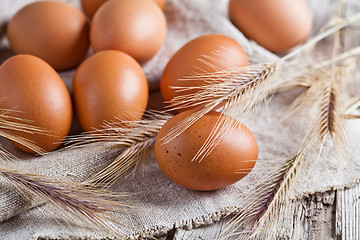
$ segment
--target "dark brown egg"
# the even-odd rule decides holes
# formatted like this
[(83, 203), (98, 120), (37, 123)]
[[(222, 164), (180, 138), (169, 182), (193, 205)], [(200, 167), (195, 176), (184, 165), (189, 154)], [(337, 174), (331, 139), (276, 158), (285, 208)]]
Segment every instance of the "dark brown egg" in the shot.
[(164, 14), (158, 6), (153, 1), (145, 0), (109, 0), (101, 6), (94, 16), (93, 19), (90, 32), (90, 38), (91, 44), (95, 52), (110, 49), (122, 51), (128, 54), (142, 64), (152, 58), (158, 51), (164, 42), (166, 34), (166, 20)]
[(213, 111), (204, 116), (180, 135), (169, 143), (163, 144), (162, 140), (169, 132), (174, 127), (181, 121), (194, 112), (192, 111), (185, 111), (171, 118), (161, 129), (157, 137), (155, 145), (155, 155), (158, 163), (163, 173), (176, 183), (189, 189), (205, 191), (214, 190), (225, 187), (236, 182), (246, 176), (254, 166), (258, 155), (258, 148), (256, 140), (254, 136), (246, 126), (227, 116), (221, 116), (230, 119), (231, 130), (213, 150), (200, 161), (192, 161), (197, 152), (203, 145), (205, 141), (210, 134), (220, 116), (220, 113)]
[[(63, 81), (53, 68), (48, 64), (39, 58), (29, 55), (16, 55), (3, 63), (0, 68), (0, 109), (10, 109), (17, 110), (7, 113), (11, 116), (29, 121), (28, 123), (39, 128), (44, 129), (46, 134), (32, 134), (7, 130), (11, 133), (30, 140), (39, 147), (46, 151), (50, 151), (59, 147), (63, 139), (66, 137), (70, 130), (72, 119), (72, 107), (70, 95)], [(13, 142), (15, 146), (25, 151), (33, 153), (29, 148)]]
[(131, 57), (125, 53), (113, 50), (105, 50), (97, 53), (89, 57), (78, 67), (73, 80), (73, 98), (78, 120), (83, 130), (88, 131), (102, 128), (105, 121), (115, 121), (117, 117), (126, 120), (139, 120), (142, 116), (146, 107), (148, 99), (148, 86), (146, 77), (140, 65)]
[(254, 40), (268, 50), (275, 52), (285, 52), (305, 41), (311, 32), (312, 26), (312, 17), (305, 0), (275, 0), (271, 1), (265, 0), (230, 0), (229, 5), (229, 16), (234, 25), (248, 38)]
[[(196, 87), (209, 84), (206, 79), (197, 79), (189, 81), (183, 81), (181, 79), (203, 73), (208, 73), (225, 70), (235, 67), (242, 67), (248, 65), (248, 58), (243, 48), (234, 40), (228, 36), (216, 34), (210, 34), (208, 35), (204, 35), (194, 39), (186, 44), (172, 56), (164, 70), (161, 80), (160, 87), (163, 99), (168, 102), (177, 96), (188, 94), (193, 94), (197, 92)], [(174, 87), (194, 87), (194, 90), (188, 90), (180, 92), (173, 88)], [(184, 108), (180, 111), (189, 110), (189, 108)]]
[(73, 67), (79, 64), (85, 56), (89, 47), (89, 28), (86, 16), (78, 9), (64, 2), (52, 1), (40, 1), (28, 5), (21, 9), (9, 22), (7, 28), (7, 36), (13, 51), (19, 54), (30, 54), (39, 57), (48, 63), (57, 70), (61, 70)]

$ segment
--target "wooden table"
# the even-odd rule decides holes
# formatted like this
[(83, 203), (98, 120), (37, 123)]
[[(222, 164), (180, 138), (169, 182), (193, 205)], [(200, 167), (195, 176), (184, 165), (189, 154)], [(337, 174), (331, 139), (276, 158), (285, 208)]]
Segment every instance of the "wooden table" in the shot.
[[(322, 193), (316, 193), (292, 204), (291, 212), (285, 220), (283, 224), (284, 228), (278, 230), (278, 239), (311, 239), (315, 240), (330, 239), (342, 239), (355, 240), (360, 239), (360, 185), (359, 183), (351, 188), (340, 190), (333, 190)], [(230, 216), (212, 225), (200, 228), (189, 230), (179, 229), (170, 231), (168, 235), (163, 239), (170, 240), (205, 240), (218, 238), (225, 227), (230, 218)]]

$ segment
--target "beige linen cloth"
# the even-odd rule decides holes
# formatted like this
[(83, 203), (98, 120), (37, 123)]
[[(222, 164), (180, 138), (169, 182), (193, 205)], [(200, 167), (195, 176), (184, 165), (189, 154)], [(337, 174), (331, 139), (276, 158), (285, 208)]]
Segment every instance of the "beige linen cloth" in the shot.
[[(192, 228), (210, 224), (223, 217), (236, 211), (243, 192), (261, 178), (264, 170), (274, 169), (268, 160), (285, 159), (298, 151), (305, 129), (305, 121), (281, 121), (283, 112), (298, 92), (292, 91), (276, 95), (267, 106), (260, 106), (260, 110), (245, 120), (245, 124), (250, 128), (258, 140), (259, 148), (259, 159), (254, 170), (244, 179), (233, 185), (217, 191), (207, 192), (198, 192), (185, 189), (173, 183), (162, 174), (154, 159), (141, 170), (121, 179), (116, 184), (112, 189), (121, 192), (130, 192), (135, 193), (134, 203), (139, 204), (151, 211), (134, 216), (125, 216), (131, 224), (127, 227), (119, 227), (119, 232), (127, 234), (129, 238), (140, 238), (142, 231), (152, 234), (162, 234), (173, 228)], [(147, 75), (151, 89), (157, 89), (162, 70), (173, 53), (189, 40), (206, 33), (218, 33), (225, 34), (237, 40), (246, 50), (250, 58), (260, 54), (265, 59), (277, 59), (277, 57), (245, 38), (229, 21), (227, 15), (227, 0), (168, 0), (165, 10), (168, 23), (168, 32), (165, 44), (156, 56), (143, 67)], [(20, 195), (5, 182), (0, 181), (0, 239), (35, 239), (39, 238), (76, 239), (97, 239), (107, 236), (98, 232), (80, 228), (71, 223), (66, 223), (52, 213), (48, 206), (34, 202)], [(0, 139), (2, 145), (22, 158), (15, 165), (17, 169), (30, 173), (64, 177), (77, 181), (82, 181), (106, 166), (119, 154), (120, 150), (104, 151), (97, 151), (91, 148), (79, 149), (53, 153), (44, 157), (38, 157), (21, 153), (13, 149), (5, 139)], [(347, 124), (351, 146), (351, 156), (344, 161), (347, 168), (339, 169), (339, 161), (333, 153), (330, 141), (326, 143), (319, 158), (319, 162), (308, 175), (298, 179), (297, 187), (298, 193), (309, 193), (320, 192), (333, 188), (342, 188), (360, 178), (360, 164), (360, 120), (348, 120)], [(17, 10), (31, 1), (27, 0), (8, 0), (0, 2), (0, 33), (2, 37), (0, 48), (0, 61), (4, 60), (11, 55), (4, 32), (4, 24)], [(323, 0), (308, 0), (314, 17), (314, 33), (329, 20), (338, 8), (338, 1)], [(359, 45), (360, 37), (359, 24), (347, 29), (344, 41), (348, 48)], [(345, 13), (349, 16), (360, 10), (359, 0), (352, 0)], [(69, 88), (74, 70), (59, 73)], [(350, 94), (360, 94), (359, 84), (354, 84)], [(67, 0), (71, 4), (79, 7), (79, 1)], [(141, 226), (133, 230), (131, 225)], [(359, 81), (359, 72), (355, 78)], [(324, 51), (328, 50), (324, 44)]]

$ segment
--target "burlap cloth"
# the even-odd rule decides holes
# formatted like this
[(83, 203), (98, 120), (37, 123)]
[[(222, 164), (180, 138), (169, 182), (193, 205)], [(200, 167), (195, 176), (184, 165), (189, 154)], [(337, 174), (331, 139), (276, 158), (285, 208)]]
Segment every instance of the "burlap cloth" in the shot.
[[(298, 92), (294, 91), (276, 95), (267, 106), (260, 106), (260, 110), (245, 120), (245, 124), (250, 128), (258, 140), (259, 148), (259, 159), (254, 170), (246, 178), (231, 186), (214, 192), (198, 192), (185, 189), (173, 183), (162, 174), (155, 161), (152, 161), (141, 170), (118, 181), (113, 189), (120, 192), (131, 192), (137, 194), (134, 201), (151, 211), (135, 216), (127, 216), (129, 221), (141, 227), (134, 230), (122, 227), (118, 230), (135, 238), (140, 231), (162, 234), (173, 228), (191, 228), (209, 224), (235, 211), (244, 191), (262, 177), (265, 170), (273, 169), (276, 164), (275, 160), (284, 159), (298, 151), (305, 129), (304, 121), (282, 121), (282, 112)], [(166, 42), (158, 54), (149, 62), (143, 66), (148, 78), (151, 89), (157, 89), (162, 70), (172, 54), (191, 38), (207, 33), (222, 33), (236, 39), (246, 50), (250, 58), (255, 54), (261, 54), (268, 59), (277, 57), (258, 46), (253, 42), (249, 42), (229, 21), (227, 15), (227, 0), (168, 0), (165, 10), (168, 23), (168, 32)], [(46, 210), (47, 206), (21, 196), (5, 183), (0, 181), (0, 239), (35, 239), (39, 237), (67, 239), (96, 239), (106, 235), (76, 227), (74, 224), (65, 223)], [(18, 152), (4, 139), (0, 139), (2, 145), (22, 158), (16, 164), (16, 168), (26, 172), (66, 177), (72, 180), (82, 181), (107, 165), (115, 158), (120, 150), (104, 151), (97, 151), (87, 148), (54, 153), (45, 157), (36, 157)], [(360, 166), (354, 163), (360, 163), (360, 120), (348, 120), (347, 124), (351, 148), (351, 156), (344, 160), (337, 159), (332, 150), (330, 141), (325, 144), (319, 161), (307, 175), (298, 179), (297, 188), (300, 193), (313, 193), (347, 186), (360, 177)], [(17, 10), (31, 1), (27, 0), (9, 0), (0, 2), (0, 33), (2, 38), (0, 48), (0, 60), (2, 61), (12, 55), (4, 33), (4, 24)], [(323, 0), (309, 1), (314, 18), (314, 33), (329, 20), (338, 7), (337, 1)], [(359, 23), (347, 30), (344, 41), (348, 48), (359, 45), (360, 39)], [(346, 10), (348, 17), (360, 10), (359, 0), (353, 0)], [(60, 73), (70, 90), (73, 70)], [(153, 92), (150, 105), (152, 108), (161, 106), (158, 94)], [(359, 84), (354, 84), (350, 94), (360, 94)], [(79, 7), (79, 1), (68, 0), (66, 1)], [(339, 167), (339, 161), (343, 161), (345, 167)], [(76, 125), (71, 133), (78, 133)], [(359, 73), (355, 76), (355, 81), (359, 81)], [(274, 165), (264, 160), (274, 160)], [(324, 46), (324, 51), (329, 50)]]

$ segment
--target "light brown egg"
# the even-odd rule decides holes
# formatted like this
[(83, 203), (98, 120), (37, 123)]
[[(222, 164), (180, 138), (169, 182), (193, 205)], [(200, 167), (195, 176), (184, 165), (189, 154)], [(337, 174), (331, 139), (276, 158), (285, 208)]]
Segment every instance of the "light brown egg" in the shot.
[[(178, 92), (178, 91), (171, 87), (194, 87), (209, 84), (203, 80), (198, 80), (184, 81), (180, 79), (198, 74), (220, 71), (235, 67), (242, 67), (248, 65), (248, 58), (243, 48), (233, 39), (225, 35), (213, 34), (209, 34), (198, 37), (187, 43), (172, 56), (164, 70), (161, 80), (160, 87), (162, 96), (165, 101), (169, 101), (177, 96), (196, 93), (197, 89)], [(184, 108), (181, 110), (187, 110), (190, 108)]]
[[(53, 68), (48, 64), (39, 58), (29, 55), (16, 55), (3, 63), (0, 67), (0, 105), (0, 109), (13, 109), (17, 111), (8, 112), (11, 116), (30, 121), (30, 124), (45, 130), (47, 134), (31, 134), (20, 132), (12, 131), (10, 132), (30, 140), (46, 151), (51, 151), (59, 147), (62, 141), (69, 133), (72, 121), (72, 107), (70, 95), (63, 81)], [(24, 146), (13, 142), (15, 146), (25, 151), (33, 153), (33, 151)]]
[(146, 77), (140, 65), (131, 57), (123, 52), (112, 50), (105, 50), (97, 53), (89, 57), (78, 67), (73, 80), (73, 96), (74, 104), (78, 120), (83, 130), (88, 131), (96, 129), (101, 129), (104, 122), (115, 121), (117, 116), (125, 120), (139, 120), (142, 116), (146, 107), (148, 99), (148, 86)]
[(86, 16), (78, 9), (64, 2), (50, 1), (40, 1), (28, 5), (21, 9), (9, 22), (7, 28), (7, 36), (13, 51), (19, 54), (30, 54), (41, 58), (57, 70), (61, 70), (73, 67), (79, 64), (85, 56), (89, 47), (89, 28)]
[[(155, 155), (158, 163), (164, 174), (176, 183), (184, 187), (195, 190), (206, 191), (214, 190), (225, 187), (234, 183), (246, 176), (254, 166), (258, 155), (258, 147), (255, 137), (245, 125), (236, 125), (236, 120), (231, 119), (232, 128), (222, 141), (214, 148), (212, 152), (203, 158), (202, 161), (191, 161), (210, 134), (220, 116), (220, 113), (213, 111), (204, 116), (180, 135), (169, 143), (163, 144), (162, 140), (169, 132), (174, 127), (181, 121), (194, 112), (192, 111), (185, 111), (171, 118), (161, 129), (157, 137), (155, 144)], [(228, 116), (221, 116), (228, 118)]]
[(230, 0), (229, 5), (229, 16), (234, 25), (248, 38), (252, 39), (265, 48), (273, 52), (285, 52), (300, 44), (305, 41), (311, 32), (312, 24), (312, 17), (305, 1), (303, 0), (275, 0), (271, 1), (265, 0)]
[[(91, 19), (93, 18), (93, 16), (97, 10), (101, 5), (107, 1), (108, 0), (81, 0), (81, 4), (84, 11), (87, 16)], [(166, 0), (153, 0), (163, 11), (165, 7)]]
[(166, 34), (166, 20), (164, 14), (158, 6), (153, 1), (145, 0), (110, 0), (103, 4), (93, 17), (90, 33), (90, 38), (91, 44), (95, 52), (110, 49), (122, 51), (135, 58), (138, 62), (143, 63), (152, 58), (158, 51), (164, 42)]

